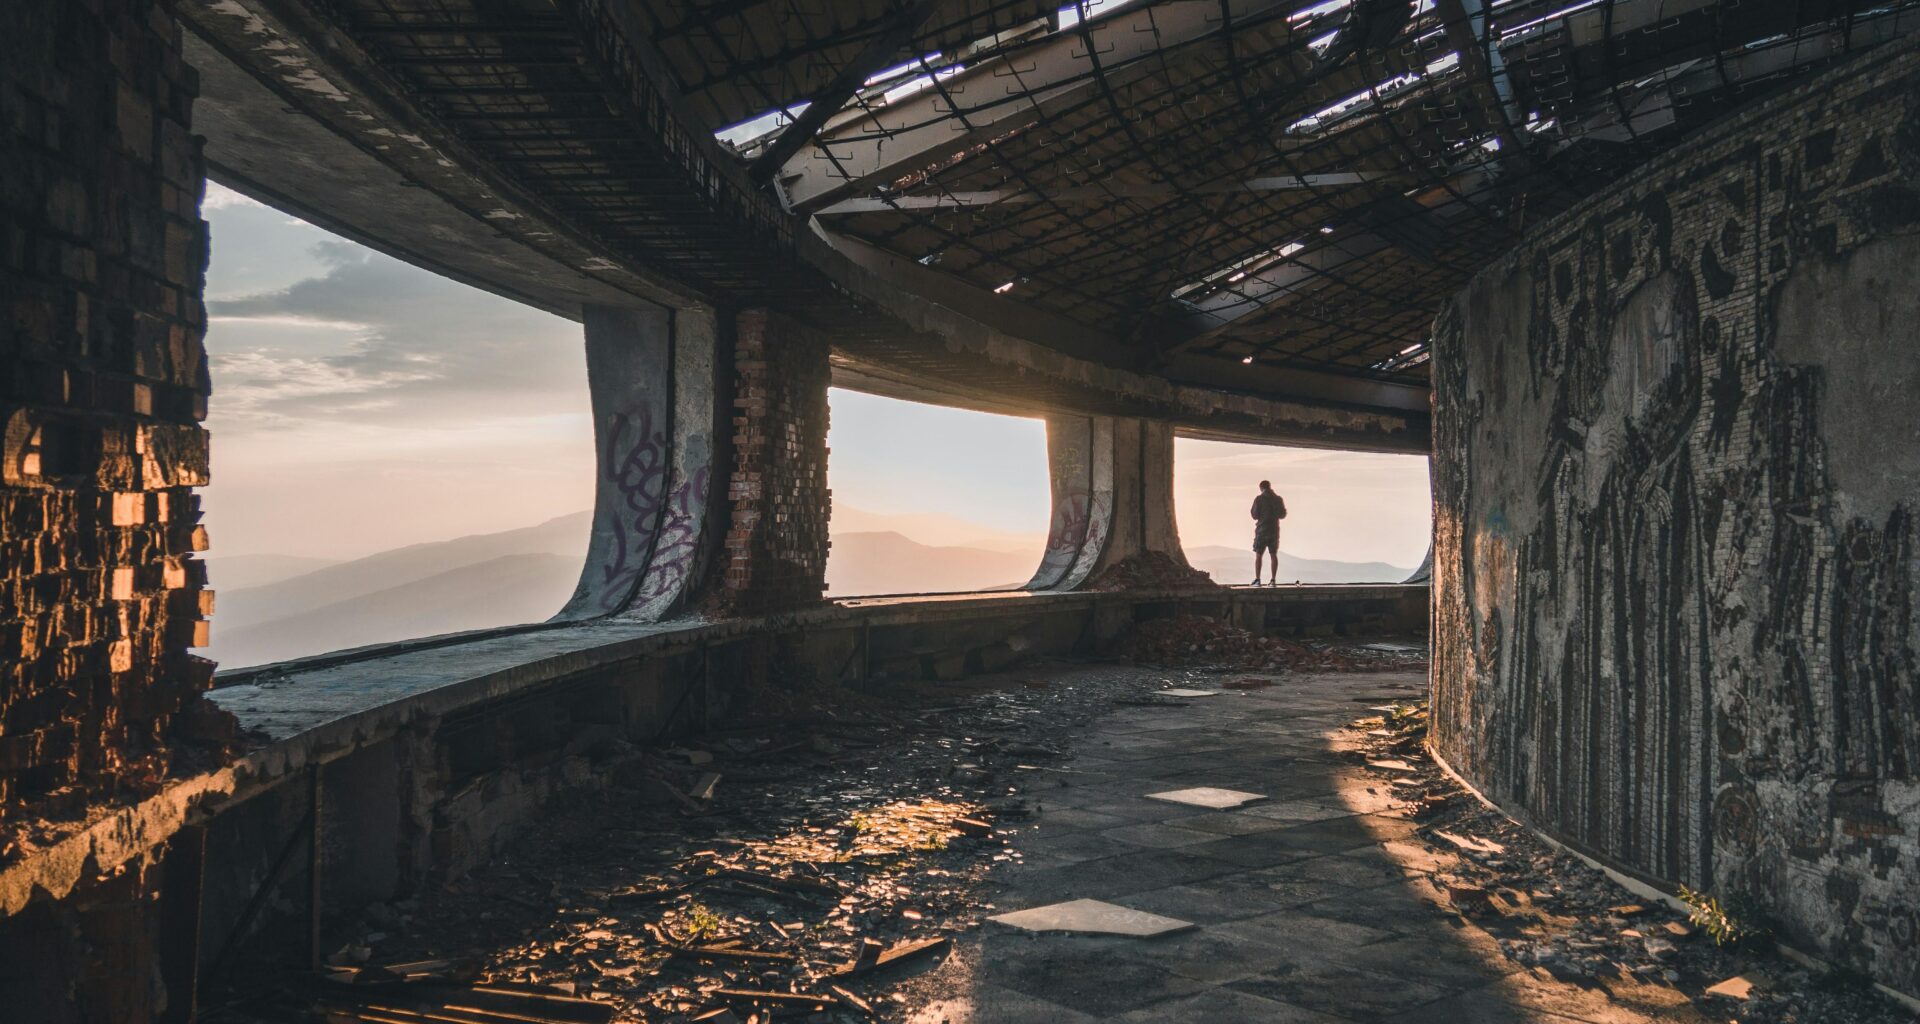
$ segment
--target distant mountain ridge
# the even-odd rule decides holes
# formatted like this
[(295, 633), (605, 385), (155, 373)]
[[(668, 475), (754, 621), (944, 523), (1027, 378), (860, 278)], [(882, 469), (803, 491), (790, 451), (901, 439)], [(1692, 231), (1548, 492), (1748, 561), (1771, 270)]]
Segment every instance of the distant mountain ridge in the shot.
[(577, 585), (591, 521), (591, 513), (579, 512), (524, 528), (404, 546), (250, 587), (222, 590), (219, 559), (209, 560), (209, 583), (219, 594), (207, 656), (230, 669), (344, 648), (485, 627), (545, 620), (560, 609)]
[(265, 553), (246, 555), (210, 555), (205, 557), (210, 579), (217, 582), (219, 588), (233, 592), (273, 583), (337, 564), (340, 559)]
[(221, 602), (233, 606), (215, 621), (234, 628), (308, 611), (371, 592), (507, 555), (545, 553), (574, 557), (576, 572), (585, 550), (591, 514), (582, 512), (556, 518), (531, 527), (405, 546), (342, 562), (260, 586), (223, 590), (216, 563), (209, 563), (209, 583), (220, 595)]
[(1029, 553), (986, 550), (975, 547), (925, 545), (895, 531), (875, 532), (833, 533), (831, 554), (827, 567), (828, 595), (833, 597), (912, 593), (936, 593), (1014, 588), (1025, 584), (1037, 566), (1041, 553), (1038, 548)]
[(581, 567), (577, 558), (549, 553), (505, 555), (242, 627), (223, 629), (217, 615), (212, 653), (223, 667), (244, 667), (318, 653), (502, 625), (542, 621), (556, 612), (573, 590)]
[[(1403, 581), (1414, 572), (1413, 568), (1396, 566), (1382, 562), (1359, 563), (1298, 557), (1283, 550), (1278, 554), (1277, 567), (1278, 579), (1284, 583), (1395, 583)], [(1252, 550), (1213, 545), (1187, 548), (1186, 553), (1189, 564), (1212, 575), (1215, 582), (1224, 585), (1245, 584), (1252, 580)], [(1262, 577), (1267, 575), (1263, 564)]]
[(1036, 561), (1046, 542), (1046, 532), (1042, 530), (1023, 532), (992, 528), (954, 516), (940, 513), (880, 513), (844, 505), (833, 509), (829, 527), (835, 536), (868, 533), (895, 533), (921, 545), (937, 547), (967, 547), (1002, 552), (1032, 553)]
[[(406, 546), (343, 562), (279, 555), (215, 556), (209, 559), (210, 583), (220, 593), (207, 654), (227, 670), (364, 645), (547, 619), (563, 605), (577, 583), (592, 517), (581, 511), (524, 528)], [(843, 507), (835, 511), (827, 571), (830, 597), (1018, 588), (1031, 576), (1041, 557), (1045, 537), (997, 531), (938, 514), (900, 516)], [(1377, 562), (1354, 563), (1302, 558), (1282, 552), (1279, 578), (1285, 582), (1400, 582), (1414, 570)], [(1222, 546), (1189, 548), (1188, 561), (1223, 584), (1246, 583), (1250, 578), (1250, 552)], [(965, 542), (931, 543), (907, 530), (953, 531), (973, 538)]]

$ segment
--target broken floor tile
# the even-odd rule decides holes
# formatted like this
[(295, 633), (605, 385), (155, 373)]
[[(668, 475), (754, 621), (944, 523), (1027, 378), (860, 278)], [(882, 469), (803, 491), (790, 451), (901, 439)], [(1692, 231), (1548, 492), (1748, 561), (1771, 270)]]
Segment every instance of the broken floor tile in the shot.
[(1196, 927), (1193, 923), (1090, 899), (1081, 899), (992, 916), (990, 920), (1012, 927), (1033, 932), (1063, 932), (1093, 934), (1107, 934), (1147, 938), (1184, 932)]
[(1210, 787), (1197, 787), (1147, 794), (1147, 798), (1215, 809), (1231, 809), (1240, 807), (1246, 804), (1267, 799), (1265, 795), (1229, 789)]

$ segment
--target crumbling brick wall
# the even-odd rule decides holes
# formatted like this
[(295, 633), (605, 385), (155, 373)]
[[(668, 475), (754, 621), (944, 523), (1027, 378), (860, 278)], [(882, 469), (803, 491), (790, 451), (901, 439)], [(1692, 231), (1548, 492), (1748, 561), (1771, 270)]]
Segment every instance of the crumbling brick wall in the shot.
[(755, 614), (801, 607), (819, 601), (825, 589), (830, 494), (826, 485), (829, 369), (827, 343), (799, 326), (761, 310), (737, 315), (734, 354), (733, 468), (728, 493), (732, 513), (708, 607), (718, 614)]
[(1669, 156), (1537, 230), (1512, 256), (1482, 272), (1435, 324), (1434, 737), (1440, 751), (1494, 798), (1621, 866), (1698, 889), (1757, 898), (1795, 944), (1816, 949), (1908, 992), (1920, 992), (1920, 550), (1920, 195), (1920, 43), (1892, 43), (1695, 138)]
[(62, 3), (0, 4), (0, 128), (7, 136), (0, 167), (0, 656), (0, 823), (22, 811), (66, 809), (96, 795), (151, 786), (167, 770), (170, 727), (211, 680), (212, 664), (188, 652), (204, 642), (212, 595), (193, 553), (207, 547), (193, 487), (207, 481), (207, 436), (201, 425), (209, 387), (203, 347), (206, 232), (198, 213), (204, 169), (189, 123), (197, 76), (180, 58), (179, 28), (165, 6), (152, 0), (68, 0)]

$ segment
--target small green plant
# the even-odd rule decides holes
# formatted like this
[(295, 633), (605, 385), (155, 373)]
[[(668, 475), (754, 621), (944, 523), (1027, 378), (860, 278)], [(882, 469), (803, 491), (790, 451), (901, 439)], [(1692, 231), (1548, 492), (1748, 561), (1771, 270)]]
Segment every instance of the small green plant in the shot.
[(1751, 897), (1741, 893), (1724, 899), (1682, 887), (1679, 892), (1680, 898), (1692, 908), (1690, 918), (1693, 923), (1703, 929), (1716, 945), (1737, 949), (1749, 949), (1762, 944), (1772, 937), (1772, 930), (1766, 922), (1763, 907)]
[(857, 812), (848, 819), (848, 825), (855, 834), (863, 834), (872, 830), (876, 827), (875, 821), (865, 813)]
[(689, 905), (685, 913), (685, 923), (691, 938), (704, 939), (715, 937), (720, 933), (722, 922), (720, 917), (702, 904), (696, 902)]

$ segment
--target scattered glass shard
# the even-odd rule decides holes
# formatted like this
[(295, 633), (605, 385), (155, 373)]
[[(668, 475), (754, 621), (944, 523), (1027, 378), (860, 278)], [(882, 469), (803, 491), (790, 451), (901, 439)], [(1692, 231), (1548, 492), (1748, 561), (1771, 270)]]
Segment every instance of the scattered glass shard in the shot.
[(1081, 899), (992, 916), (992, 921), (1030, 932), (1059, 932), (1118, 935), (1141, 938), (1149, 938), (1191, 930), (1196, 927), (1194, 923), (1089, 899)]
[(1221, 810), (1237, 808), (1246, 804), (1267, 799), (1265, 795), (1235, 790), (1211, 787), (1199, 787), (1186, 789), (1147, 794), (1147, 798)]

